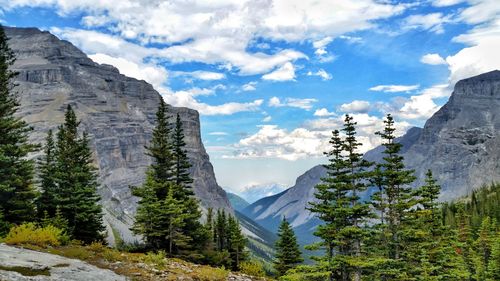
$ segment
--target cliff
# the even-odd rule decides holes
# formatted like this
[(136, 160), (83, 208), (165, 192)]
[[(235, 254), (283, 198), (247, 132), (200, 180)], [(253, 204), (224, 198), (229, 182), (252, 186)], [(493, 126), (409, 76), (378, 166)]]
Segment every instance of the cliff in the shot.
[[(130, 187), (140, 185), (143, 181), (146, 168), (151, 162), (150, 157), (146, 156), (144, 146), (149, 143), (160, 96), (149, 83), (121, 75), (117, 69), (109, 65), (99, 65), (87, 57), (84, 53), (67, 41), (61, 40), (49, 33), (33, 28), (11, 28), (5, 27), (6, 34), (10, 38), (9, 44), (18, 59), (12, 68), (19, 73), (16, 77), (14, 91), (18, 94), (21, 104), (19, 114), (35, 129), (31, 140), (42, 144), (49, 129), (56, 129), (63, 121), (63, 114), (67, 104), (71, 104), (81, 122), (80, 129), (89, 132), (96, 165), (99, 171), (101, 185), (99, 190), (105, 212), (105, 219), (110, 234), (112, 229), (119, 232), (126, 241), (135, 240), (129, 230), (136, 209), (138, 198), (131, 196)], [(194, 191), (204, 209), (211, 207), (215, 209), (222, 208), (233, 212), (225, 193), (217, 184), (212, 165), (201, 140), (199, 114), (193, 109), (169, 107), (171, 114), (180, 114), (185, 132), (188, 154), (192, 167), (190, 171), (194, 181)]]

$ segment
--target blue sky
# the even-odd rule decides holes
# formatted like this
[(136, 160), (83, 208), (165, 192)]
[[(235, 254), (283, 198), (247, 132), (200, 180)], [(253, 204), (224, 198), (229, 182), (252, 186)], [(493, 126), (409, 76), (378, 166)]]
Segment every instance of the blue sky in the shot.
[(339, 127), (343, 113), (351, 113), (359, 124), (359, 137), (366, 151), (380, 143), (374, 133), (382, 127), (382, 117), (391, 112), (396, 118), (400, 135), (412, 126), (421, 126), (448, 98), (456, 81), (480, 73), (500, 68), (500, 6), (497, 0), (429, 0), (425, 1), (325, 0), (310, 1), (298, 0), (211, 1), (55, 0), (0, 0), (0, 19), (3, 24), (13, 26), (33, 26), (49, 31), (79, 47), (97, 62), (115, 65), (123, 74), (151, 82), (169, 104), (197, 109), (201, 115), (203, 141), (214, 165), (219, 185), (237, 192), (261, 186), (291, 186), (297, 177), (311, 167), (325, 161), (321, 153), (327, 149), (330, 131)]

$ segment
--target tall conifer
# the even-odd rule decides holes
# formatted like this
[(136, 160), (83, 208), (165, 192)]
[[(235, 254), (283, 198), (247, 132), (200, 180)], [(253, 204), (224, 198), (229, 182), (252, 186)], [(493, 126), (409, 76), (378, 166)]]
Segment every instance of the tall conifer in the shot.
[(11, 91), (12, 87), (11, 80), (17, 74), (8, 69), (13, 65), (15, 59), (14, 54), (8, 46), (8, 40), (5, 34), (2, 26), (0, 26), (0, 210), (3, 214), (3, 220), (12, 224), (17, 224), (34, 219), (35, 211), (35, 199), (37, 194), (34, 188), (33, 180), (34, 176), (34, 161), (26, 159), (29, 153), (33, 152), (37, 149), (36, 145), (30, 144), (28, 138), (32, 128), (27, 125), (27, 123), (20, 118), (15, 116), (19, 106), (19, 102)]
[(278, 277), (283, 275), (290, 269), (295, 267), (303, 261), (297, 240), (294, 232), (288, 221), (284, 217), (278, 229), (278, 239), (275, 245), (276, 254), (275, 256), (274, 267), (277, 273)]

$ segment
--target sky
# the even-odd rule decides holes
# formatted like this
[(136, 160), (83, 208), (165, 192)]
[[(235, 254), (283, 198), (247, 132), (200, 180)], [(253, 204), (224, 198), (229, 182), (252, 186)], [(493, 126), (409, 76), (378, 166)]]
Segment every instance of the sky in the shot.
[(322, 153), (329, 150), (328, 141), (332, 130), (341, 128), (344, 114), (350, 113), (358, 123), (358, 137), (365, 152), (381, 143), (374, 133), (383, 127), (382, 118), (390, 112), (395, 118), (399, 136), (412, 126), (420, 126), (446, 102), (457, 80), (500, 68), (500, 2), (496, 0), (432, 0), (410, 1), (372, 0), (181, 0), (175, 1), (139, 0), (0, 0), (0, 23), (10, 26), (37, 27), (73, 43), (96, 62), (114, 65), (123, 74), (151, 83), (168, 104), (193, 108), (200, 112), (202, 138), (214, 167), (219, 186), (239, 194), (282, 189), (293, 185), (297, 177), (315, 165), (327, 162)]

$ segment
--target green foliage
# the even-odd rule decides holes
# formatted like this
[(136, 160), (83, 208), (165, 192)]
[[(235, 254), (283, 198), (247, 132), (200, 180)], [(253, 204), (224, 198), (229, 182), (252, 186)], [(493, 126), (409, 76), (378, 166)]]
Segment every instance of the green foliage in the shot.
[(260, 262), (254, 261), (245, 261), (240, 263), (239, 268), (240, 268), (240, 272), (251, 276), (260, 277), (265, 277), (266, 273), (263, 266)]
[(68, 239), (63, 230), (60, 229), (51, 225), (49, 225), (42, 227), (37, 227), (37, 225), (33, 223), (25, 223), (18, 226), (12, 227), (4, 240), (5, 243), (11, 245), (33, 245), (42, 247), (53, 246), (58, 246), (68, 241)]
[(367, 262), (363, 254), (365, 242), (369, 235), (369, 230), (366, 223), (373, 215), (370, 206), (366, 203), (360, 201), (359, 194), (367, 189), (371, 173), (367, 170), (373, 163), (366, 162), (358, 151), (361, 145), (356, 138), (356, 124), (351, 116), (346, 115), (342, 131), (345, 135), (344, 140), (340, 136), (340, 132), (336, 130), (332, 132), (332, 137), (330, 141), (332, 149), (328, 154), (330, 164), (325, 166), (327, 170), (327, 177), (322, 180), (322, 184), (317, 186), (315, 195), (319, 202), (311, 204), (310, 210), (318, 215), (326, 224), (319, 226), (315, 234), (323, 240), (323, 246), (327, 249), (326, 262), (330, 266), (331, 280), (337, 278), (343, 280), (351, 277), (357, 280), (361, 279), (363, 268)]
[(105, 230), (102, 219), (102, 210), (99, 204), (100, 197), (97, 193), (98, 186), (96, 169), (93, 164), (92, 154), (90, 149), (88, 135), (84, 132), (80, 137), (78, 131), (79, 122), (72, 108), (69, 104), (65, 114), (65, 123), (59, 126), (56, 143), (50, 130), (46, 139), (44, 159), (40, 163), (42, 195), (38, 201), (39, 216), (43, 220), (52, 217), (52, 224), (66, 228), (71, 238), (87, 243), (103, 239), (103, 231)]
[(34, 162), (27, 159), (27, 155), (32, 152), (36, 151), (37, 146), (29, 143), (28, 138), (32, 128), (27, 125), (27, 123), (15, 115), (19, 107), (19, 103), (13, 93), (11, 93), (12, 88), (11, 79), (17, 74), (8, 69), (15, 61), (14, 53), (10, 49), (2, 26), (0, 26), (0, 210), (3, 214), (3, 221), (14, 224), (20, 224), (26, 221), (32, 221), (35, 217), (35, 206), (34, 202), (37, 194), (34, 188), (33, 177), (34, 179)]
[(286, 218), (283, 218), (278, 231), (278, 239), (275, 245), (276, 253), (276, 259), (274, 263), (274, 267), (276, 271), (278, 276), (282, 276), (289, 270), (295, 267), (303, 261), (297, 240), (292, 228)]
[(156, 250), (164, 250), (170, 255), (183, 256), (193, 260), (199, 260), (201, 253), (206, 249), (209, 234), (205, 227), (200, 223), (201, 211), (190, 185), (193, 181), (189, 174), (190, 165), (186, 154), (182, 123), (178, 114), (174, 129), (170, 123), (166, 103), (161, 100), (156, 116), (156, 126), (153, 131), (153, 137), (150, 144), (147, 148), (147, 154), (152, 157), (153, 161), (146, 174), (146, 181), (142, 186), (133, 188), (133, 194), (141, 198), (139, 202), (135, 223), (132, 229), (135, 233), (142, 235), (150, 248)]

